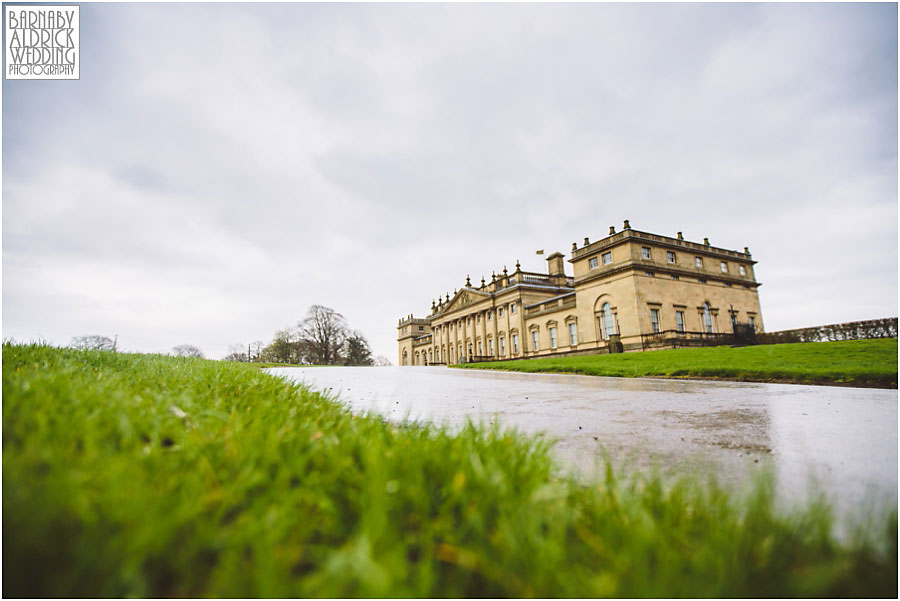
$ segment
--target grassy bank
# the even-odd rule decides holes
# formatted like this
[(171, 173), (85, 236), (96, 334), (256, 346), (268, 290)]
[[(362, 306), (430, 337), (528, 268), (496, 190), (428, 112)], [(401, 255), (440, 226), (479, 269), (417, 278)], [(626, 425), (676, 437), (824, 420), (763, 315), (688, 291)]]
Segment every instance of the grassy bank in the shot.
[(621, 377), (685, 377), (750, 381), (850, 385), (871, 387), (896, 388), (898, 379), (898, 347), (895, 339), (886, 339), (769, 345), (734, 348), (726, 347), (672, 349), (612, 355), (597, 355), (521, 360), (459, 365), (454, 367), (530, 372), (565, 373)]
[(554, 477), (546, 442), (473, 425), (456, 434), (432, 427), (401, 427), (375, 419), (354, 417), (337, 404), (246, 365), (199, 360), (4, 345), (3, 354), (3, 596), (274, 597), (398, 596), (402, 597), (789, 596), (897, 596), (897, 514), (885, 517), (877, 536), (840, 545), (829, 535), (829, 515), (819, 507), (788, 516), (773, 511), (771, 490), (762, 484), (751, 498), (736, 499), (711, 484), (687, 481), (669, 484), (647, 475), (612, 476), (589, 487)]

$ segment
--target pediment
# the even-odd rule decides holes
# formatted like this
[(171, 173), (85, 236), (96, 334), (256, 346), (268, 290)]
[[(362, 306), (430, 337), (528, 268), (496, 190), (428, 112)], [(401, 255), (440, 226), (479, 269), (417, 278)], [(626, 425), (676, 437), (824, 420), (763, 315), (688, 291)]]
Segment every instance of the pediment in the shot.
[(464, 288), (457, 293), (450, 302), (444, 311), (446, 313), (457, 311), (464, 308), (469, 305), (473, 304), (490, 297), (490, 295), (486, 293), (477, 290)]

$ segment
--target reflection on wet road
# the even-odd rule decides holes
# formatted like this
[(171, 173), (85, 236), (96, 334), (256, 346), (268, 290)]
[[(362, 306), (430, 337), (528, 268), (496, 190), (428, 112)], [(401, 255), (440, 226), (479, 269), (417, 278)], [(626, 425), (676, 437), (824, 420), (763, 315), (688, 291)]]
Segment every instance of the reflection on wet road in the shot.
[(804, 496), (814, 482), (839, 505), (897, 504), (897, 390), (702, 381), (686, 381), (493, 372), (429, 367), (328, 368), (272, 368), (271, 373), (305, 382), (314, 389), (330, 392), (357, 412), (374, 412), (395, 420), (417, 420), (457, 426), (468, 419), (489, 423), (495, 420), (527, 433), (546, 432), (557, 442), (554, 448), (562, 466), (589, 475), (606, 452), (616, 462), (627, 462), (638, 467), (657, 466), (665, 470), (703, 470), (726, 482), (738, 482), (767, 465), (775, 467), (780, 491), (789, 497)]

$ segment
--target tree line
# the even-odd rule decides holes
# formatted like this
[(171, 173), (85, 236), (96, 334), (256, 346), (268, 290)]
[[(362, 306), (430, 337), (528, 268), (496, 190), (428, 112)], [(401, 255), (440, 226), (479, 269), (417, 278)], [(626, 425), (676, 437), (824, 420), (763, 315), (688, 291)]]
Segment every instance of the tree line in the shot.
[[(277, 331), (269, 344), (257, 341), (245, 346), (241, 344), (231, 345), (229, 353), (223, 360), (242, 362), (267, 362), (291, 364), (364, 366), (375, 365), (392, 365), (384, 356), (373, 357), (368, 341), (360, 331), (351, 329), (344, 316), (329, 307), (314, 304), (308, 310), (305, 318), (292, 327)], [(86, 335), (73, 338), (68, 345), (73, 348), (85, 350), (116, 350), (116, 340), (100, 335)], [(182, 344), (172, 348), (169, 354), (174, 356), (204, 358), (202, 351), (194, 345)]]
[(361, 332), (350, 327), (343, 315), (332, 309), (321, 305), (313, 305), (308, 310), (305, 318), (294, 326), (277, 331), (271, 343), (267, 345), (260, 341), (252, 343), (245, 348), (241, 345), (233, 345), (225, 359), (229, 361), (258, 362), (269, 362), (294, 364), (364, 366), (390, 364), (384, 357), (373, 358), (368, 341)]

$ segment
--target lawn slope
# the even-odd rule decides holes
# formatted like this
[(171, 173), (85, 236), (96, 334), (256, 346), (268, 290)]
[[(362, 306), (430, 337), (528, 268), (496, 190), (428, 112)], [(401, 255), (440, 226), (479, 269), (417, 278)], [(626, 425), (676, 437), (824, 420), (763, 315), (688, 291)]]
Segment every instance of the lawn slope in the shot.
[(730, 347), (672, 349), (612, 355), (594, 355), (493, 362), (459, 365), (454, 367), (530, 372), (565, 373), (622, 377), (683, 377), (750, 381), (849, 385), (870, 387), (897, 388), (898, 367), (897, 338), (886, 339)]
[(250, 366), (189, 359), (3, 345), (3, 594), (7, 597), (572, 597), (897, 596), (897, 515), (882, 516), (877, 536), (840, 545), (831, 537), (829, 516), (818, 507), (788, 517), (773, 511), (771, 490), (763, 484), (751, 498), (736, 500), (715, 486), (690, 482), (666, 483), (649, 475), (612, 476), (589, 486), (554, 477), (546, 441), (474, 426), (454, 434), (433, 427), (397, 426), (375, 418), (355, 417), (338, 404)]

